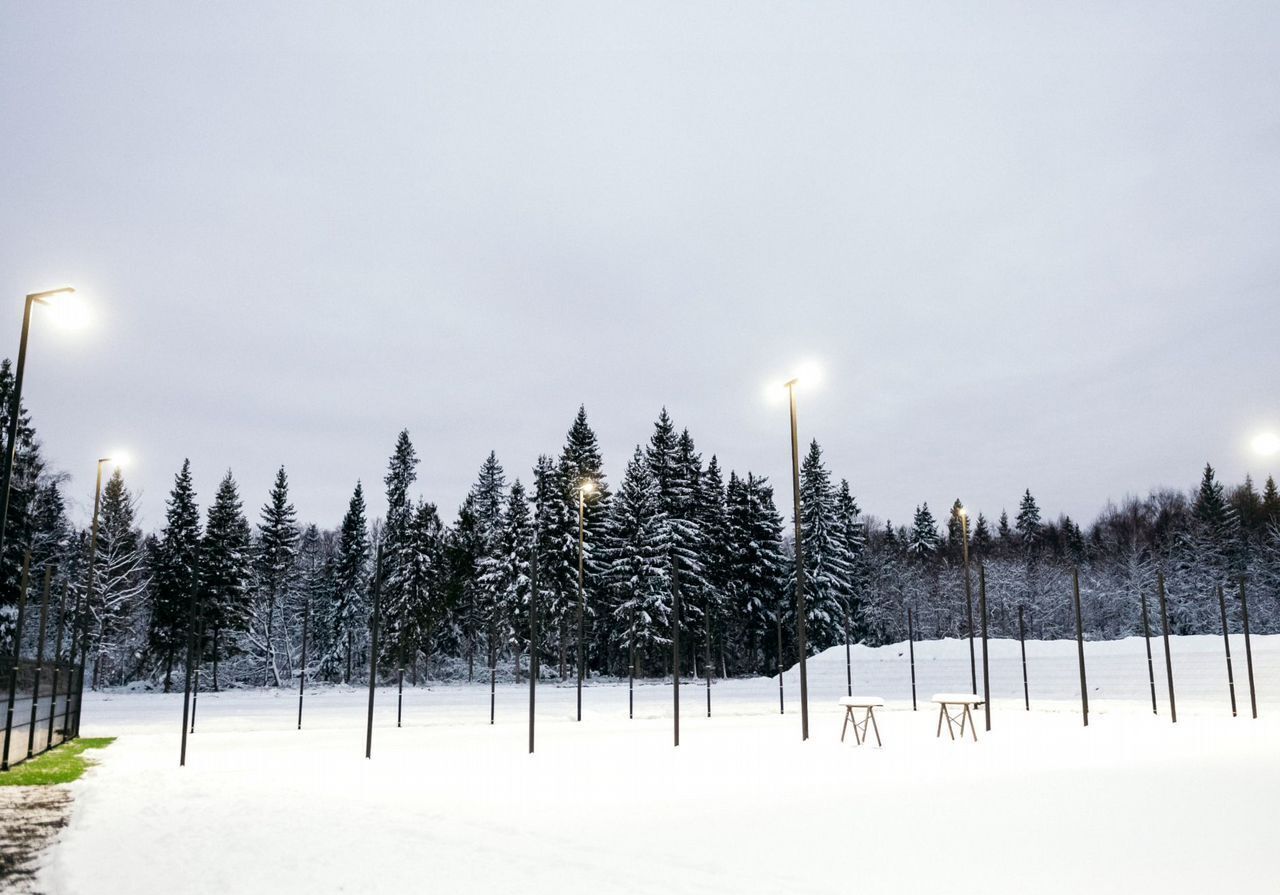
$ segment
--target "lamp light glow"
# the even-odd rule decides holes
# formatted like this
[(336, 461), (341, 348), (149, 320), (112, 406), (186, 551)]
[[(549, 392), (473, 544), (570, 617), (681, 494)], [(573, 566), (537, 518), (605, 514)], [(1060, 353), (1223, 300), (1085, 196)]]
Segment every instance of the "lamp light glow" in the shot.
[(1264, 432), (1255, 436), (1251, 442), (1253, 450), (1257, 453), (1263, 456), (1272, 456), (1280, 452), (1280, 435), (1274, 432)]

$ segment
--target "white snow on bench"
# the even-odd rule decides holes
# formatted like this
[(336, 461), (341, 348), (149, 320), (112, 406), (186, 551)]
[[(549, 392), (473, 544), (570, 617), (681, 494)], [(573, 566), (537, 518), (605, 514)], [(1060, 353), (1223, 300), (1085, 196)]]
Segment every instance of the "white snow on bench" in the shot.
[(867, 707), (872, 706), (879, 707), (884, 705), (883, 698), (876, 696), (852, 696), (850, 697), (843, 697), (838, 700), (838, 705), (849, 707)]
[(982, 702), (982, 699), (978, 695), (970, 693), (939, 693), (932, 696), (932, 701), (936, 703), (968, 703), (973, 704)]

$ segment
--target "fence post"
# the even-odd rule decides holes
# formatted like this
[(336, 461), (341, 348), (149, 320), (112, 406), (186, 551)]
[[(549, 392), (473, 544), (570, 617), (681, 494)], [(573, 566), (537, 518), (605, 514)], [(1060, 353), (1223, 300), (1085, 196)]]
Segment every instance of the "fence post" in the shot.
[(980, 601), (982, 652), (982, 664), (984, 677), (983, 688), (985, 727), (986, 731), (991, 731), (991, 708), (989, 678), (988, 634), (988, 615), (985, 580), (985, 564), (980, 564), (979, 568), (980, 586)]
[(1156, 692), (1154, 680), (1154, 672), (1150, 638), (1148, 609), (1144, 592), (1139, 585), (1139, 591), (1141, 603), (1141, 613), (1149, 675), (1150, 689), (1153, 714), (1158, 714)]
[(366, 741), (366, 759), (371, 758), (372, 733), (378, 658), (378, 632), (380, 616), (380, 596), (383, 547), (380, 541), (376, 554), (374, 583), (372, 592), (373, 600), (373, 610), (371, 622), (370, 671)]
[(910, 670), (912, 695), (913, 711), (917, 711), (917, 697), (916, 678), (914, 660), (914, 640), (913, 619), (912, 610), (908, 607), (907, 615)]
[(535, 713), (536, 687), (539, 674), (538, 657), (539, 653), (537, 605), (538, 573), (537, 562), (539, 546), (539, 530), (535, 521), (530, 566), (530, 663), (528, 736), (529, 740), (529, 753), (533, 755), (535, 744)]
[(1230, 652), (1229, 632), (1226, 613), (1224, 593), (1222, 586), (1218, 584), (1217, 593), (1220, 610), (1226, 662), (1231, 708), (1233, 717), (1237, 717), (1237, 711), (1232, 664)]
[(1025, 646), (1024, 606), (1020, 604), (1018, 610), (1019, 637), (1021, 654), (1022, 676), (1024, 687), (1024, 709), (1029, 712), (1029, 692), (1027, 666)]
[(74, 736), (74, 732), (78, 726), (79, 708), (77, 704), (75, 720), (73, 723), (71, 712), (72, 694), (76, 678), (77, 628), (80, 623), (80, 617), (82, 602), (82, 595), (78, 592), (68, 628), (70, 638), (68, 648), (68, 660), (67, 697), (64, 707), (63, 730), (63, 736), (64, 742)]
[(1073, 591), (1076, 622), (1082, 708), (1083, 725), (1088, 727), (1088, 703), (1086, 673), (1083, 640), (1082, 616), (1079, 587), (1079, 573), (1077, 567), (1073, 571)]
[(1257, 707), (1253, 667), (1251, 649), (1249, 620), (1246, 595), (1246, 582), (1245, 577), (1241, 576), (1239, 585), (1245, 646), (1252, 718), (1257, 719)]
[(198, 599), (198, 572), (193, 566), (191, 581), (191, 589), (190, 606), (188, 620), (188, 637), (184, 685), (183, 710), (180, 755), (180, 767), (185, 766), (185, 762), (188, 732), (189, 711), (189, 701), (192, 679), (192, 666), (194, 658)]
[(43, 585), (43, 598), (41, 604), (39, 619), (36, 662), (34, 671), (26, 758), (31, 759), (34, 754), (35, 733), (44, 657), (44, 644), (52, 574), (56, 566), (51, 564), (46, 566)]
[(309, 593), (304, 601), (304, 609), (301, 650), (300, 663), (297, 730), (301, 730), (303, 713), (304, 692), (306, 676), (307, 644), (309, 628), (310, 596)]
[(11, 740), (20, 656), (22, 632), (25, 618), (25, 605), (29, 579), (30, 549), (25, 552), (20, 586), (17, 615), (15, 625), (13, 654), (8, 691), (8, 701), (3, 742), (3, 751), (0, 755), (0, 771), (6, 771), (10, 768), (8, 759)]
[(1176, 723), (1176, 706), (1173, 671), (1171, 658), (1169, 636), (1169, 629), (1167, 613), (1167, 604), (1163, 572), (1159, 572), (1157, 581), (1158, 587), (1158, 596), (1160, 608), (1169, 695), (1171, 718), (1171, 723)]
[(60, 668), (62, 661), (62, 640), (68, 585), (68, 580), (64, 578), (64, 585), (58, 608), (58, 621), (56, 626), (55, 645), (51, 694), (49, 712), (46, 748), (51, 748), (54, 744), (54, 739), (57, 696)]

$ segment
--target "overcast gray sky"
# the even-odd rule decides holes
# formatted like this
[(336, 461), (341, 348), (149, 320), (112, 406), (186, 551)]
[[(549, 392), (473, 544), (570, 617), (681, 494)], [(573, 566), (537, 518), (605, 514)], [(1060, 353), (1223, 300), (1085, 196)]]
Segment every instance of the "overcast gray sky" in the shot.
[(663, 405), (726, 467), (768, 474), (789, 499), (786, 403), (766, 403), (764, 386), (804, 358), (822, 363), (824, 382), (800, 392), (801, 438), (817, 437), (866, 510), (901, 522), (923, 500), (940, 516), (955, 496), (994, 517), (1030, 486), (1047, 511), (1090, 519), (1106, 499), (1160, 485), (1191, 486), (1208, 459), (1229, 479), (1280, 471), (1280, 459), (1251, 455), (1249, 437), (1280, 426), (1280, 250), (1280, 4), (1272, 3), (421, 3), (0, 3), (0, 350), (16, 355), (23, 293), (71, 282), (95, 304), (96, 325), (72, 338), (36, 319), (25, 393), (52, 465), (70, 472), (77, 520), (86, 518), (95, 457), (120, 444), (131, 449), (146, 528), (159, 527), (174, 472), (190, 456), (203, 505), (230, 466), (254, 519), (278, 465), (287, 466), (301, 519), (336, 526), (357, 477), (382, 513), (382, 475), (398, 429), (408, 427), (423, 460), (418, 487), (450, 519), (489, 449), (524, 480), (538, 452), (558, 452), (578, 403), (586, 403), (613, 481)]

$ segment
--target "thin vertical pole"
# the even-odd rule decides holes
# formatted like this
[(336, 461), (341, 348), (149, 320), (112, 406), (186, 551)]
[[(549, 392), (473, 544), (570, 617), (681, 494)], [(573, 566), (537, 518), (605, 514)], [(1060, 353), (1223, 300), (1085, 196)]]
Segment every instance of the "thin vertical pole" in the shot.
[(204, 613), (202, 607), (199, 613), (199, 619), (196, 638), (197, 642), (194, 673), (190, 733), (194, 734), (196, 726), (196, 719), (198, 703), (198, 695), (200, 691), (200, 675), (204, 657)]
[(1176, 706), (1173, 671), (1170, 648), (1169, 631), (1167, 612), (1167, 604), (1163, 572), (1159, 572), (1157, 580), (1163, 638), (1171, 716), (1171, 723), (1176, 723)]
[(584, 507), (585, 495), (579, 482), (579, 533), (578, 582), (577, 633), (577, 690), (576, 694), (577, 706), (576, 719), (579, 723), (582, 719), (582, 689), (584, 670), (584, 615), (585, 607), (584, 572)]
[(988, 617), (985, 578), (985, 566), (981, 563), (979, 567), (980, 591), (980, 605), (982, 648), (982, 663), (984, 678), (983, 696), (984, 704), (985, 727), (986, 731), (991, 731), (991, 706), (989, 676), (988, 634)]
[(44, 657), (44, 644), (50, 592), (51, 580), (55, 566), (51, 564), (46, 566), (43, 585), (43, 598), (41, 604), (38, 627), (37, 652), (32, 691), (30, 716), (28, 730), (27, 759), (33, 758), (34, 752), (34, 741)]
[(80, 711), (77, 705), (76, 722), (74, 727), (71, 721), (71, 713), (72, 691), (74, 684), (76, 672), (75, 660), (77, 643), (76, 638), (82, 604), (82, 594), (77, 593), (76, 600), (69, 627), (68, 663), (69, 667), (67, 685), (67, 694), (64, 706), (63, 729), (63, 738), (64, 742), (73, 736), (76, 728)]
[(17, 679), (20, 659), (21, 641), (24, 623), (26, 599), (29, 581), (30, 550), (26, 549), (24, 556), (14, 634), (14, 642), (8, 692), (8, 698), (3, 746), (3, 751), (0, 755), (0, 771), (8, 770), (9, 766), (8, 758), (11, 741), (16, 695)]
[(972, 591), (969, 561), (967, 523), (967, 512), (961, 512), (962, 530), (963, 565), (967, 617), (968, 641), (970, 655), (971, 677), (971, 692), (977, 694), (976, 677), (975, 639)]
[(1140, 587), (1141, 613), (1149, 675), (1150, 689), (1153, 714), (1158, 714), (1156, 691), (1154, 679), (1154, 670), (1151, 646), (1148, 609), (1144, 591)]
[(913, 617), (912, 610), (908, 607), (907, 614), (910, 670), (913, 711), (917, 711), (917, 694), (916, 679), (914, 657), (914, 640)]
[(65, 577), (58, 608), (58, 621), (56, 625), (52, 688), (50, 700), (46, 748), (51, 748), (54, 744), (55, 721), (59, 678), (62, 662), (63, 627), (66, 621), (66, 600), (69, 583)]
[(673, 685), (673, 724), (674, 746), (680, 746), (680, 708), (679, 701), (680, 679), (680, 630), (681, 598), (679, 582), (678, 560), (673, 557), (672, 570), (673, 607), (672, 614), (672, 663)]
[(777, 631), (777, 660), (778, 682), (780, 713), (785, 715), (783, 671), (784, 673), (783, 644), (781, 620), (781, 607), (779, 607), (776, 629)]
[(1257, 719), (1257, 707), (1251, 647), (1249, 618), (1246, 595), (1246, 582), (1245, 577), (1241, 576), (1239, 586), (1247, 667), (1252, 718)]
[(710, 617), (711, 613), (711, 602), (708, 598), (705, 610), (705, 657), (704, 662), (706, 677), (707, 718), (711, 718), (712, 657), (711, 639), (712, 633)]
[(535, 746), (535, 711), (536, 687), (539, 675), (538, 610), (537, 598), (538, 590), (538, 570), (539, 530), (535, 521), (530, 567), (530, 661), (528, 739), (529, 754), (533, 754)]
[(188, 619), (187, 656), (186, 654), (180, 756), (180, 767), (185, 765), (187, 746), (190, 699), (196, 621), (198, 586), (198, 573), (194, 566), (192, 571), (190, 605)]
[(1019, 605), (1018, 612), (1019, 634), (1022, 670), (1022, 675), (1024, 687), (1024, 709), (1029, 712), (1029, 692), (1025, 640), (1024, 605)]
[(370, 665), (366, 741), (366, 758), (371, 758), (372, 733), (378, 658), (378, 638), (380, 618), (380, 597), (383, 551), (381, 542), (379, 542), (375, 560), (375, 571), (372, 596), (373, 600), (373, 609), (370, 626), (371, 630)]
[(851, 698), (853, 694), (852, 685), (851, 654), (851, 649), (848, 600), (844, 600), (844, 632), (846, 652), (846, 663), (847, 695)]
[(397, 729), (402, 726), (403, 683), (404, 675), (404, 641), (405, 639), (403, 631), (400, 634), (397, 652), (397, 686), (398, 690), (397, 699)]
[(794, 539), (796, 587), (797, 626), (802, 734), (802, 740), (807, 740), (809, 735), (808, 725), (807, 656), (806, 608), (804, 591), (805, 575), (803, 552), (797, 417), (795, 390), (796, 379), (787, 384), (789, 396), (792, 457), (794, 517), (795, 534)]
[(310, 602), (309, 595), (304, 601), (304, 610), (299, 675), (298, 714), (297, 729), (301, 731), (303, 714), (304, 693), (306, 677), (308, 636), (309, 632), (309, 620)]
[(1220, 609), (1222, 627), (1226, 660), (1227, 673), (1231, 708), (1233, 717), (1237, 717), (1237, 709), (1232, 664), (1230, 650), (1229, 631), (1227, 621), (1223, 588), (1219, 585), (1217, 589), (1217, 593)]
[(496, 710), (496, 664), (497, 654), (494, 641), (496, 636), (494, 625), (491, 624), (489, 635), (489, 659), (490, 681), (490, 722), (492, 726), (495, 722)]
[(1088, 701), (1084, 649), (1081, 605), (1079, 587), (1079, 573), (1077, 567), (1073, 571), (1073, 587), (1075, 614), (1077, 631), (1077, 639), (1081, 692), (1083, 725), (1088, 727)]

